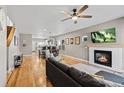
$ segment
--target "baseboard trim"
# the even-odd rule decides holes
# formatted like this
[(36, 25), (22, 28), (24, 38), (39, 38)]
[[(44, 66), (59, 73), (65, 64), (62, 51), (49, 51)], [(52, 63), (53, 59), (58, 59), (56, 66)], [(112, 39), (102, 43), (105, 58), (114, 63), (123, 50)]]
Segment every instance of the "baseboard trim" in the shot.
[(7, 71), (7, 77), (6, 84), (7, 84), (14, 70), (14, 67), (13, 67)]
[(81, 62), (83, 61), (84, 62), (89, 63), (89, 61), (87, 60), (82, 59), (78, 58), (68, 55), (64, 55), (64, 56), (68, 56), (69, 57), (77, 60)]
[(13, 69), (14, 71), (14, 66), (8, 70), (7, 73), (12, 73)]
[(22, 55), (25, 56), (33, 56), (31, 55)]

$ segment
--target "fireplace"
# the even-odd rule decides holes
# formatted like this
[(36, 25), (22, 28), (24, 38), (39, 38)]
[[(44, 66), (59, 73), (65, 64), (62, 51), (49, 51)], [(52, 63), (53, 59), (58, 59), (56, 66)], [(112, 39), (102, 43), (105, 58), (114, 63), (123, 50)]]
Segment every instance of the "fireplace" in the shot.
[(110, 67), (112, 67), (112, 51), (108, 51), (100, 50), (94, 50), (94, 62), (98, 64)]

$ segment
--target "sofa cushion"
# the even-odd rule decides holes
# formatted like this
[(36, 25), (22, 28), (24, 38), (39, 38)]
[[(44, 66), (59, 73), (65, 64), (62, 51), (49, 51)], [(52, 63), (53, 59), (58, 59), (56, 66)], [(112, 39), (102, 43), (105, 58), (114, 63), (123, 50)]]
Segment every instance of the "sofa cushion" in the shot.
[(68, 73), (69, 69), (69, 67), (64, 64), (60, 63), (61, 62), (56, 62), (55, 65), (64, 72), (67, 73)]
[(55, 61), (53, 58), (52, 58), (48, 58), (48, 61), (53, 63), (54, 65)]
[(63, 71), (63, 72), (68, 73), (69, 67), (66, 65), (54, 60), (55, 59), (49, 58), (48, 60), (54, 64), (56, 66)]
[(105, 84), (100, 82), (99, 81), (88, 74), (84, 72), (82, 72), (72, 67), (69, 69), (70, 76), (83, 86), (86, 87), (105, 87)]

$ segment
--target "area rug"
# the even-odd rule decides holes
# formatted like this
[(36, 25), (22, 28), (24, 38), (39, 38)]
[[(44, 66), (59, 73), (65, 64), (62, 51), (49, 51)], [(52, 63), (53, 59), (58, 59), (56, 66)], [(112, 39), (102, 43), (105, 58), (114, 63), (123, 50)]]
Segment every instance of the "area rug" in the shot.
[(122, 77), (113, 73), (111, 73), (104, 71), (100, 71), (95, 74), (98, 75), (103, 76), (105, 80), (107, 80), (117, 83), (124, 85), (124, 77)]

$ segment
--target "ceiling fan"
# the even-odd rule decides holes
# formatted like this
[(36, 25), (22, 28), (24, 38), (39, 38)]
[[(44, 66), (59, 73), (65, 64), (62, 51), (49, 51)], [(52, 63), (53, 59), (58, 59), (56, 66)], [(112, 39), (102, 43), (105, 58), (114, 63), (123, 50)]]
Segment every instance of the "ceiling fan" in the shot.
[(77, 21), (77, 19), (82, 18), (92, 18), (92, 16), (90, 15), (81, 15), (83, 11), (84, 12), (88, 7), (88, 5), (83, 5), (85, 6), (82, 6), (78, 9), (74, 8), (72, 11), (74, 12), (72, 14), (64, 11), (62, 11), (60, 12), (68, 16), (68, 18), (66, 18), (60, 21), (62, 21), (62, 22), (67, 20), (72, 19), (76, 25)]

